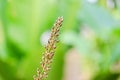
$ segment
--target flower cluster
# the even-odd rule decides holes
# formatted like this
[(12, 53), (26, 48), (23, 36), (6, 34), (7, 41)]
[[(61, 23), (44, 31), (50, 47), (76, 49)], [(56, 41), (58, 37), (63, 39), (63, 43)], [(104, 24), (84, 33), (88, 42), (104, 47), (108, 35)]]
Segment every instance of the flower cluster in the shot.
[(45, 52), (43, 54), (41, 62), (40, 62), (42, 70), (40, 71), (41, 70), (37, 69), (37, 76), (34, 76), (34, 80), (43, 80), (47, 78), (48, 77), (48, 73), (51, 68), (51, 65), (54, 54), (55, 54), (56, 44), (58, 41), (58, 39), (57, 39), (59, 35), (59, 32), (61, 25), (62, 27), (63, 17), (58, 17), (58, 18), (53, 26), (50, 37), (46, 46), (45, 47)]

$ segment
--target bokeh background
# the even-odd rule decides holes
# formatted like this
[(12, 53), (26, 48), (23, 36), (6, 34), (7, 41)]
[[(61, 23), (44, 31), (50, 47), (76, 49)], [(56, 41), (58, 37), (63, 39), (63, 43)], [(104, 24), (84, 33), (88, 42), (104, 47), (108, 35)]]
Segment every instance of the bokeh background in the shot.
[(45, 51), (44, 46), (49, 36), (51, 28), (58, 16), (63, 16), (64, 18), (63, 26), (62, 26), (59, 38), (60, 42), (57, 44), (57, 48), (52, 65), (52, 68), (49, 74), (48, 80), (120, 80), (120, 0), (0, 0), (0, 80), (33, 80), (33, 75), (37, 74), (36, 73), (36, 69), (41, 65), (39, 63), (41, 59), (42, 53)]

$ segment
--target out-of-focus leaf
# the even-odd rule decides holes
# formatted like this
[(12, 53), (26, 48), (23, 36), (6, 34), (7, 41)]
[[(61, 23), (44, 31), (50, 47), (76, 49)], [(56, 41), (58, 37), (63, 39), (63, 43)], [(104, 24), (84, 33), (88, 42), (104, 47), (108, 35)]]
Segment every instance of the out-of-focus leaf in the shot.
[(8, 64), (0, 60), (0, 74), (4, 80), (13, 80), (11, 79), (17, 80), (21, 80), (19, 79), (14, 75), (16, 70), (14, 69)]
[(100, 36), (106, 38), (104, 37), (108, 37), (107, 36), (113, 28), (114, 27), (118, 24), (118, 23), (108, 11), (104, 9), (100, 6), (93, 4), (91, 4), (85, 1), (84, 0), (81, 6), (82, 6), (82, 7), (79, 13), (79, 19), (83, 21), (83, 22), (87, 24), (94, 29), (96, 33)]
[(77, 48), (79, 52), (80, 50), (80, 53), (85, 55), (88, 56), (89, 54), (89, 57), (92, 53), (92, 48), (94, 48), (95, 44), (90, 40), (84, 37), (79, 35), (74, 32), (65, 32), (67, 33), (63, 33), (60, 39), (61, 39), (62, 42), (68, 45), (72, 45), (76, 48)]
[(111, 52), (112, 52), (111, 59), (111, 63), (115, 62), (119, 60), (120, 60), (119, 57), (120, 59), (120, 48), (119, 50), (120, 46), (120, 42), (118, 41), (119, 42), (115, 42), (117, 43), (113, 45), (113, 48)]
[(68, 45), (74, 45), (76, 42), (77, 38), (77, 34), (74, 32), (65, 32), (67, 33), (63, 33), (60, 38), (62, 42)]

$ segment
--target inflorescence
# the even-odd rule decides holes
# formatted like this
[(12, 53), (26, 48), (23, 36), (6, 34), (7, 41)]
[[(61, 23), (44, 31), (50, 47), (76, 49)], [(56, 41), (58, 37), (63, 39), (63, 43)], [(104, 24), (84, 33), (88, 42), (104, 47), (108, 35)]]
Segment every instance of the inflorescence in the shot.
[(45, 47), (45, 52), (43, 54), (41, 62), (40, 61), (41, 66), (41, 70), (39, 69), (37, 69), (37, 76), (34, 76), (34, 80), (43, 80), (47, 78), (48, 77), (48, 73), (51, 68), (51, 65), (54, 54), (55, 54), (56, 44), (58, 41), (58, 39), (57, 39), (59, 35), (59, 32), (61, 25), (62, 27), (63, 17), (58, 17), (58, 18), (54, 24), (52, 29), (50, 37), (46, 46)]

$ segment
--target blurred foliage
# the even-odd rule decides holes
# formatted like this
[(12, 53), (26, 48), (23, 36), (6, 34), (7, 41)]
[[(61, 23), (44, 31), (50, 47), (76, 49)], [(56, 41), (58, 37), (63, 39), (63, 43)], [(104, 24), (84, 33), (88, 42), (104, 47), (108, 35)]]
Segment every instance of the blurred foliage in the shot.
[(118, 79), (120, 73), (120, 69), (115, 72), (111, 72), (110, 68), (118, 62), (120, 61), (120, 14), (120, 5), (119, 0), (110, 0), (114, 5), (115, 6), (108, 4), (107, 0), (0, 0), (0, 80), (32, 80), (33, 75), (36, 73), (36, 69), (39, 65), (39, 63), (41, 59), (41, 55), (44, 50), (44, 49), (41, 42), (40, 44), (40, 37), (42, 34), (44, 32), (51, 29), (51, 25), (52, 26), (54, 21), (57, 17), (62, 15), (64, 17), (64, 21), (60, 37), (61, 43), (59, 43), (57, 48), (52, 67), (52, 69), (49, 75), (48, 80), (61, 80), (63, 76), (64, 56), (66, 52), (70, 49), (70, 45), (71, 46), (77, 49), (78, 49), (81, 55), (86, 57), (86, 58), (92, 66), (92, 70), (95, 71), (94, 76), (92, 76), (93, 80), (117, 80), (117, 77)]

